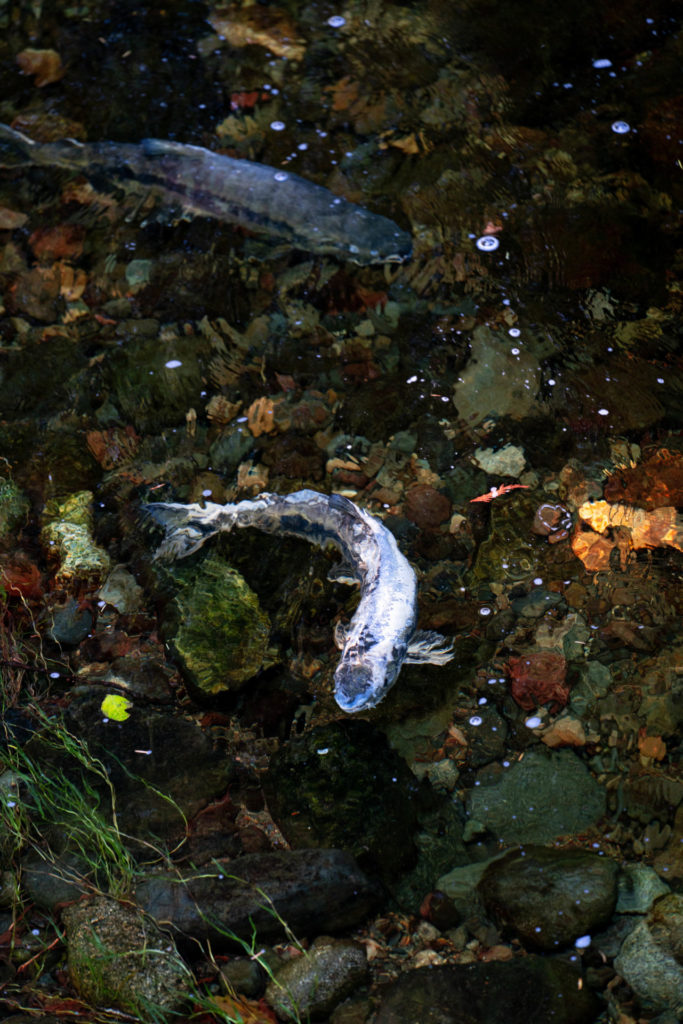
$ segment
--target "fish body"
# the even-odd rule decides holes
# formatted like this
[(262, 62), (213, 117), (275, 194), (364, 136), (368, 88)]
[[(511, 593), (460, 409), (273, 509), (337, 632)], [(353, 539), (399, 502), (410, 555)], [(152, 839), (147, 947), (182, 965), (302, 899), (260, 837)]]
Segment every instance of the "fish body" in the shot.
[(164, 527), (167, 533), (155, 556), (165, 558), (185, 557), (198, 549), (212, 535), (238, 527), (254, 527), (269, 533), (300, 537), (322, 547), (332, 543), (342, 553), (342, 562), (329, 573), (332, 580), (360, 584), (360, 601), (349, 625), (335, 629), (335, 640), (342, 653), (333, 679), (336, 703), (346, 712), (355, 712), (376, 706), (395, 682), (404, 662), (444, 664), (453, 656), (448, 640), (436, 633), (417, 631), (417, 583), (414, 571), (397, 546), (395, 539), (382, 522), (341, 495), (325, 495), (309, 489), (283, 496), (269, 493), (233, 504), (208, 504), (149, 503), (142, 511)]
[(6, 125), (0, 123), (0, 143), (10, 144), (27, 161), (42, 165), (76, 169), (88, 176), (103, 175), (122, 184), (155, 192), (166, 202), (181, 207), (185, 214), (216, 218), (280, 240), (314, 253), (329, 254), (363, 264), (404, 261), (411, 255), (412, 237), (392, 221), (335, 195), (327, 189), (290, 172), (251, 161), (234, 159), (198, 146), (146, 138), (139, 144), (122, 144), (110, 142), (82, 143), (69, 139), (48, 143), (38, 143)]

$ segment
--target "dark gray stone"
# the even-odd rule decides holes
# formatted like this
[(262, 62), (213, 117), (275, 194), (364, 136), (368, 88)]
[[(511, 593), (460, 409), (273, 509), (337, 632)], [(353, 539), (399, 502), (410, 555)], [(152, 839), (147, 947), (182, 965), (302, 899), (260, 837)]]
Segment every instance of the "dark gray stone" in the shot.
[(579, 849), (558, 849), (531, 846), (512, 851), (489, 865), (478, 884), (478, 890), (486, 910), (498, 926), (519, 937), (527, 946), (551, 952), (570, 944), (578, 937), (593, 933), (609, 921), (616, 905), (618, 865), (609, 858)]
[(22, 858), (21, 867), (22, 887), (30, 900), (38, 906), (53, 912), (62, 904), (78, 900), (93, 888), (92, 867), (87, 864), (84, 859), (73, 853), (53, 854), (53, 859), (47, 860), (35, 853), (31, 852)]
[(352, 852), (363, 868), (390, 879), (415, 862), (414, 833), (417, 827), (417, 793), (419, 784), (403, 759), (390, 747), (383, 733), (367, 722), (346, 720), (319, 727), (291, 740), (273, 756), (263, 784), (270, 813), (294, 848), (341, 848)]
[(501, 1024), (594, 1024), (600, 1009), (598, 998), (586, 987), (579, 989), (579, 974), (566, 963), (537, 956), (529, 956), (506, 962), (479, 963), (431, 967), (407, 972), (386, 988), (374, 1024)]
[(255, 927), (259, 942), (283, 938), (287, 926), (299, 937), (340, 931), (356, 926), (377, 907), (382, 893), (359, 869), (353, 857), (343, 850), (276, 851), (246, 855), (223, 863), (214, 860), (212, 869), (174, 874), (162, 873), (151, 875), (138, 884), (135, 896), (137, 904), (158, 921), (187, 936), (211, 940), (214, 945), (231, 946), (238, 940), (250, 940)]
[(64, 606), (53, 609), (52, 620), (48, 632), (51, 638), (58, 643), (68, 646), (75, 646), (88, 636), (93, 626), (93, 615), (87, 608), (80, 608), (78, 602), (71, 597)]
[[(170, 838), (185, 831), (186, 820), (191, 818), (213, 798), (224, 792), (232, 773), (232, 767), (225, 750), (215, 749), (210, 738), (193, 722), (149, 709), (132, 707), (126, 721), (107, 720), (100, 709), (102, 694), (70, 704), (65, 717), (68, 730), (85, 742), (92, 755), (101, 760), (116, 791), (118, 821), (122, 831), (143, 839)], [(73, 766), (60, 763), (57, 767), (69, 772)]]
[(257, 998), (263, 994), (268, 978), (266, 971), (261, 965), (259, 959), (249, 956), (236, 956), (227, 960), (220, 968), (220, 977), (221, 985), (226, 991), (239, 993), (249, 998)]

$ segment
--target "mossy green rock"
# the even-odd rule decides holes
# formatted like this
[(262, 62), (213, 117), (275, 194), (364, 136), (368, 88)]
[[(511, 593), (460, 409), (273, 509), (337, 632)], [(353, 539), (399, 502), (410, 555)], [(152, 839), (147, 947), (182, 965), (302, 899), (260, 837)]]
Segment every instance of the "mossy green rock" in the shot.
[(239, 688), (257, 673), (268, 659), (268, 643), (271, 627), (269, 617), (261, 608), (257, 597), (240, 574), (218, 556), (210, 555), (197, 566), (192, 578), (188, 580), (175, 601), (174, 616), (179, 623), (171, 642), (186, 679), (202, 694), (210, 695)]
[(510, 583), (526, 579), (538, 564), (540, 555), (546, 553), (530, 531), (537, 502), (532, 496), (518, 492), (512, 502), (491, 502), (491, 521), (489, 537), (481, 543), (471, 575), (473, 583), (492, 580)]
[(365, 951), (360, 944), (351, 940), (321, 936), (314, 941), (310, 948), (304, 955), (291, 959), (279, 968), (275, 968), (275, 973), (266, 989), (265, 1000), (275, 1011), (278, 1017), (286, 1021), (297, 1022), (303, 1019), (328, 1017), (338, 1003), (358, 989), (366, 980), (368, 971)]
[(172, 938), (140, 911), (104, 896), (97, 896), (90, 900), (67, 907), (62, 914), (66, 932), (69, 970), (73, 984), (82, 998), (94, 1006), (113, 1006), (127, 1013), (138, 1015), (143, 1020), (158, 1020), (160, 1013), (178, 1011), (188, 996), (189, 974), (177, 952)]
[(93, 494), (88, 490), (70, 495), (64, 502), (51, 504), (46, 509), (44, 515), (45, 524), (41, 532), (41, 540), (49, 558), (59, 560), (59, 568), (55, 577), (60, 585), (66, 585), (72, 581), (79, 582), (85, 580), (96, 582), (103, 581), (109, 573), (111, 563), (107, 552), (96, 544), (92, 536), (93, 524)]
[(12, 480), (0, 479), (0, 538), (11, 538), (19, 530), (26, 520), (29, 508), (29, 501)]

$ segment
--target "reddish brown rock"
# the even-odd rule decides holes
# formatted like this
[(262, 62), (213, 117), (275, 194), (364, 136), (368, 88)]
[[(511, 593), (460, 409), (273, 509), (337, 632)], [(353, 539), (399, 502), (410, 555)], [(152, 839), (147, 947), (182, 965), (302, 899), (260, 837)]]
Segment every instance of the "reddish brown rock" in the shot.
[(451, 513), (451, 503), (447, 497), (428, 484), (420, 484), (408, 490), (405, 500), (405, 516), (422, 529), (431, 530), (435, 529), (449, 518)]
[(511, 693), (517, 704), (525, 710), (532, 710), (540, 705), (549, 704), (551, 712), (556, 712), (566, 705), (569, 695), (569, 687), (565, 684), (566, 670), (566, 661), (562, 655), (548, 651), (540, 651), (525, 655), (510, 658), (507, 667), (508, 673), (511, 678)]
[(611, 503), (622, 502), (650, 510), (665, 506), (674, 506), (679, 507), (683, 505), (683, 453), (661, 449), (637, 465), (617, 469), (607, 479), (604, 489), (604, 498)]
[(29, 244), (37, 259), (49, 263), (59, 259), (77, 258), (82, 254), (85, 235), (85, 230), (82, 226), (71, 224), (64, 224), (51, 227), (38, 228), (29, 236)]

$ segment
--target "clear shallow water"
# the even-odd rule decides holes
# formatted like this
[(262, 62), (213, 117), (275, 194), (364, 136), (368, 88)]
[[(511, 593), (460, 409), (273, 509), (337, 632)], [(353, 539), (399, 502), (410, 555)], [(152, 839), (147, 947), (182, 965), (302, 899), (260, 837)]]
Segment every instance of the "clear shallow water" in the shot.
[[(420, 573), (424, 625), (458, 636), (456, 665), (423, 680), (406, 669), (386, 705), (389, 720), (443, 712), (456, 728), (478, 729), (482, 700), (515, 727), (509, 747), (491, 749), (489, 763), (520, 755), (528, 742), (515, 729), (541, 705), (538, 741), (573, 694), (566, 716), (574, 722), (560, 741), (586, 763), (609, 793), (609, 824), (590, 838), (619, 858), (644, 860), (681, 883), (675, 816), (680, 730), (674, 701), (680, 645), (680, 526), (673, 513), (637, 518), (681, 505), (680, 218), (680, 99), (670, 85), (681, 64), (680, 32), (673, 5), (594, 10), (583, 4), (565, 5), (561, 14), (509, 3), (443, 13), (437, 5), (290, 5), (276, 18), (265, 8), (216, 20), (201, 3), (155, 9), (123, 4), (27, 8), (9, 3), (0, 7), (0, 118), (36, 138), (134, 142), (147, 136), (187, 141), (294, 171), (394, 220), (414, 236), (414, 258), (398, 268), (361, 268), (284, 249), (211, 220), (174, 223), (169, 212), (98, 181), (40, 168), (0, 171), (3, 388), (0, 399), (2, 451), (31, 508), (19, 547), (52, 580), (38, 536), (44, 504), (84, 489), (94, 493), (98, 539), (116, 561), (143, 559), (131, 512), (144, 497), (227, 500), (254, 490), (338, 489), (385, 517)], [(286, 594), (307, 612), (289, 635), (297, 672), (323, 695), (332, 651), (329, 624), (347, 598), (344, 591), (315, 604), (292, 572)], [(529, 692), (512, 661), (553, 650), (567, 663), (552, 689)], [(263, 596), (274, 587), (271, 546), (266, 560), (235, 550), (237, 564)], [(533, 534), (534, 513), (544, 504), (559, 505), (572, 521), (572, 536)], [(599, 533), (578, 511), (588, 501), (624, 505)], [(478, 780), (472, 732), (455, 762), (465, 792)], [(56, 51), (60, 59), (27, 57), (52, 81), (21, 72), (16, 57), (28, 49)], [(497, 848), (493, 832), (474, 856)], [(516, 678), (521, 702), (508, 694)]]

